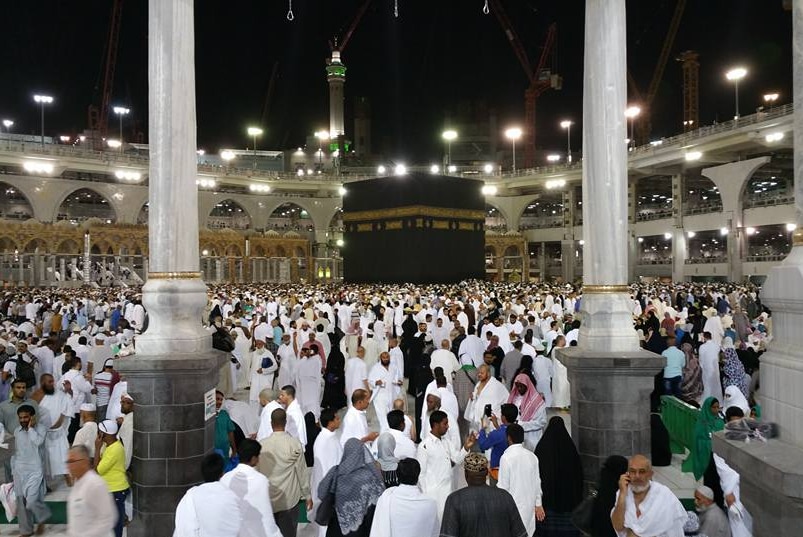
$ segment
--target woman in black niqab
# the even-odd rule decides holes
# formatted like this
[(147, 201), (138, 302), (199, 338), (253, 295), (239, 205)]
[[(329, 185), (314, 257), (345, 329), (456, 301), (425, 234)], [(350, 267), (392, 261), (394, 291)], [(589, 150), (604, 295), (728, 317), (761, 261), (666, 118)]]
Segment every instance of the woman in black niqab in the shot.
[(610, 515), (616, 500), (616, 494), (619, 489), (620, 476), (628, 471), (628, 462), (626, 458), (618, 455), (614, 455), (607, 458), (601, 469), (597, 490), (598, 492), (593, 504), (591, 523), (591, 537), (617, 537), (617, 534), (613, 528)]

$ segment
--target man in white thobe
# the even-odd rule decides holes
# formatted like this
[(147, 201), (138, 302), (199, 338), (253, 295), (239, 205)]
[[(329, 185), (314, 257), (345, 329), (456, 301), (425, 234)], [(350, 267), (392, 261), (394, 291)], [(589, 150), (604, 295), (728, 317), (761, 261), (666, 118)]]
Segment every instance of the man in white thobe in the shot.
[(113, 497), (109, 492), (105, 480), (92, 470), (90, 454), (84, 446), (77, 446), (70, 449), (67, 460), (70, 467), (70, 473), (75, 483), (70, 490), (67, 502), (67, 537), (110, 537), (113, 533), (118, 514), (114, 502)]
[(271, 352), (267, 349), (263, 340), (256, 339), (255, 342), (256, 347), (252, 353), (251, 366), (251, 376), (249, 398), (252, 407), (257, 408), (259, 393), (264, 389), (273, 387), (274, 373), (278, 368), (277, 361)]
[(368, 380), (367, 367), (364, 360), (365, 356), (365, 349), (359, 346), (356, 357), (352, 357), (347, 360), (345, 368), (345, 379), (346, 397), (349, 407), (351, 406), (351, 398), (354, 391), (358, 389), (363, 389), (370, 391)]
[(286, 411), (287, 419), (286, 430), (287, 434), (295, 438), (305, 447), (307, 443), (306, 424), (304, 417), (304, 413), (299, 403), (296, 398), (296, 393), (294, 387), (287, 385), (280, 390), (278, 399)]
[[(536, 380), (536, 388), (543, 396), (548, 408), (553, 407), (553, 398), (551, 386), (553, 371), (553, 360), (541, 354), (537, 354), (534, 358), (533, 365), (533, 374)], [(543, 351), (543, 346), (540, 347)]]
[(340, 442), (343, 447), (349, 438), (356, 438), (363, 442), (369, 443), (376, 439), (378, 432), (370, 432), (368, 428), (367, 420), (365, 411), (369, 405), (370, 401), (370, 395), (366, 390), (356, 389), (352, 395), (352, 404), (347, 410), (344, 416), (342, 424)]
[(224, 470), (224, 462), (220, 454), (214, 453), (206, 456), (203, 460), (201, 466), (201, 472), (204, 480), (203, 484), (193, 487), (186, 492), (176, 508), (174, 537), (190, 537), (237, 536), (242, 529), (243, 515), (240, 505), (240, 499), (228, 488), (219, 482)]
[[(309, 517), (313, 521), (315, 512), (320, 502), (318, 495), (318, 486), (330, 469), (339, 463), (342, 455), (342, 446), (337, 436), (336, 432), (341, 423), (340, 419), (332, 409), (324, 409), (321, 413), (320, 421), (321, 429), (313, 445), (314, 464), (311, 473), (311, 494), (313, 501), (313, 510)], [(320, 526), (318, 537), (325, 537), (327, 526)]]
[(491, 413), (498, 416), (501, 415), (501, 405), (507, 402), (509, 395), (509, 391), (496, 378), (491, 375), (490, 366), (486, 364), (481, 364), (478, 369), (477, 374), (478, 381), (474, 388), (464, 413), (464, 419), (469, 422), (474, 430), (479, 431), (482, 427), (482, 419), (485, 414), (485, 409), (487, 405), (491, 405)]
[(450, 424), (446, 413), (438, 410), (433, 412), (430, 416), (430, 432), (421, 442), (418, 447), (417, 456), (421, 469), (421, 474), (419, 482), (422, 493), (436, 501), (439, 520), (443, 517), (443, 511), (447, 498), (454, 489), (454, 475), (453, 466), (461, 464), (475, 443), (477, 437), (473, 434), (469, 434), (462, 448), (457, 451), (447, 436)]
[(283, 537), (275, 521), (270, 500), (268, 479), (257, 470), (261, 448), (260, 444), (254, 440), (244, 439), (238, 449), (238, 454), (240, 458), (240, 464), (221, 478), (220, 483), (234, 493), (240, 503), (243, 517), (242, 525), (237, 537)]
[(541, 522), (546, 516), (541, 502), (542, 492), (538, 458), (534, 453), (524, 447), (524, 429), (519, 425), (514, 423), (507, 426), (506, 432), (509, 444), (500, 460), (498, 487), (508, 491), (515, 501), (528, 535), (533, 535), (536, 528), (536, 519)]
[(296, 377), (296, 369), (298, 361), (296, 353), (294, 352), (289, 334), (282, 334), (282, 343), (276, 352), (279, 364), (279, 369), (277, 381), (279, 388), (289, 384), (298, 388)]
[(450, 350), (451, 344), (447, 338), (440, 341), (440, 349), (433, 351), (431, 355), (430, 367), (433, 371), (438, 367), (442, 368), (448, 383), (451, 384), (453, 380), (453, 375), (462, 368), (456, 357)]
[(46, 475), (51, 478), (68, 475), (68, 469), (66, 463), (69, 444), (67, 438), (67, 432), (72, 416), (72, 399), (60, 388), (56, 389), (54, 377), (47, 373), (40, 376), (40, 386), (44, 395), (39, 403), (40, 409), (47, 410), (48, 422), (48, 428), (45, 443), (47, 458)]
[(416, 446), (409, 437), (404, 434), (406, 424), (404, 411), (398, 409), (394, 409), (388, 413), (387, 417), (388, 423), (388, 427), (387, 432), (391, 434), (395, 441), (394, 456), (400, 460), (404, 458), (415, 458), (417, 454)]
[(274, 390), (266, 388), (259, 395), (259, 402), (262, 408), (260, 415), (259, 427), (255, 439), (260, 442), (272, 434), (271, 415), (273, 411), (283, 407), (276, 399), (276, 394)]
[(712, 339), (712, 334), (708, 332), (704, 332), (704, 338), (705, 342), (699, 347), (699, 360), (702, 373), (703, 393), (700, 400), (703, 401), (709, 397), (715, 397), (721, 404), (723, 401), (723, 393), (720, 375), (719, 362), (720, 351), (721, 349), (720, 344)]
[(440, 527), (436, 501), (423, 494), (417, 486), (421, 468), (417, 460), (412, 458), (406, 458), (399, 461), (396, 472), (399, 480), (399, 486), (389, 488), (380, 496), (377, 502), (370, 533), (371, 537), (396, 537), (403, 536), (426, 537), (438, 537)]
[[(295, 386), (298, 401), (304, 414), (311, 411), (315, 416), (317, 420), (320, 415), (322, 367), (320, 355), (312, 353), (308, 347), (301, 350), (301, 357), (294, 366), (295, 382), (290, 384)], [(287, 385), (283, 385), (279, 387), (282, 388)]]
[(387, 414), (392, 408), (392, 404), (395, 399), (395, 392), (394, 388), (402, 385), (402, 375), (390, 362), (390, 356), (388, 352), (382, 352), (380, 355), (380, 361), (373, 366), (368, 377), (369, 384), (373, 390), (372, 402), (378, 420), (380, 425), (380, 431), (383, 432), (388, 429)]
[(397, 370), (401, 372), (403, 377), (404, 371), (404, 357), (403, 353), (398, 344), (398, 338), (393, 337), (388, 340), (388, 351), (391, 359), (391, 363)]
[(483, 362), (483, 355), (486, 345), (481, 338), (476, 335), (476, 330), (474, 326), (469, 326), (467, 330), (467, 336), (461, 343), (458, 352), (458, 357), (462, 365), (472, 365), (478, 368)]

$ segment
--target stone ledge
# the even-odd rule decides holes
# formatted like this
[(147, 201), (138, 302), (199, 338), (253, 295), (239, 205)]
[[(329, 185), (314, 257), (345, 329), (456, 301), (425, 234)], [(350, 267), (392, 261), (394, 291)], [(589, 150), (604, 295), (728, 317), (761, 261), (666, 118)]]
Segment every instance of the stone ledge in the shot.
[(589, 373), (597, 375), (616, 375), (655, 376), (665, 365), (665, 357), (642, 349), (625, 352), (604, 352), (576, 347), (568, 347), (557, 350), (557, 359), (569, 369), (578, 372)]
[(721, 456), (740, 473), (749, 472), (751, 476), (761, 476), (760, 480), (779, 493), (794, 500), (803, 500), (803, 449), (778, 439), (770, 439), (765, 442), (757, 441), (746, 442), (727, 440), (722, 431), (713, 436), (714, 451)]

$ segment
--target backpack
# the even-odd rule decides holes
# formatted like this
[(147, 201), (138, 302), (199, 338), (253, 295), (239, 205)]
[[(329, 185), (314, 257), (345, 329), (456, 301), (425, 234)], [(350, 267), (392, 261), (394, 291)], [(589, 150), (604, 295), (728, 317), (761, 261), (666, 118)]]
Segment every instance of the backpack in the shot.
[(36, 375), (34, 369), (33, 362), (26, 362), (19, 354), (18, 357), (10, 360), (16, 363), (16, 378), (25, 381), (27, 389), (33, 387), (36, 383)]

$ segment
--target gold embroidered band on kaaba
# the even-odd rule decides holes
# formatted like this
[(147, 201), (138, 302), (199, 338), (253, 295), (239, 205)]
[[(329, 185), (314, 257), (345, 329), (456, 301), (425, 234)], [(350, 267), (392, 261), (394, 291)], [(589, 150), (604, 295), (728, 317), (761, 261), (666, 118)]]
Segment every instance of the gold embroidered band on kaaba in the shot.
[(483, 231), (485, 213), (481, 210), (462, 209), (435, 207), (420, 205), (344, 213), (343, 220), (347, 232), (365, 232), (410, 229), (426, 229), (468, 231)]

